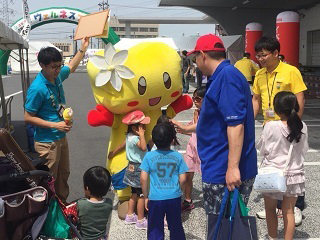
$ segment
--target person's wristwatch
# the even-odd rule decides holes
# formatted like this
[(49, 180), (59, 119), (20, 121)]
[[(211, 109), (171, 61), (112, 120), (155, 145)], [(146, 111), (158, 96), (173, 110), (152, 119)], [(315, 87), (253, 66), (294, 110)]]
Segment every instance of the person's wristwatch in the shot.
[(80, 49), (78, 50), (80, 53), (84, 53), (87, 52)]

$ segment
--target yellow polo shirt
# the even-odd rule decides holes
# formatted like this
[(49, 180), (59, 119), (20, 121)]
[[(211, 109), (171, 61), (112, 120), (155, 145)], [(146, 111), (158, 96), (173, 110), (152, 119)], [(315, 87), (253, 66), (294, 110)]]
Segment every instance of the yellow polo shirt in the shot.
[(260, 69), (256, 74), (255, 79), (253, 86), (253, 93), (256, 94), (261, 95), (262, 103), (262, 108), (265, 121), (274, 120), (278, 120), (281, 118), (275, 114), (275, 117), (266, 117), (266, 110), (269, 108), (274, 109), (273, 103), (274, 97), (277, 93), (283, 91), (287, 91), (291, 92), (295, 94), (306, 90), (307, 88), (303, 81), (300, 71), (295, 67), (280, 61), (277, 67), (271, 74), (264, 68)]
[(252, 75), (253, 77), (258, 70), (259, 70), (259, 66), (251, 60), (245, 57), (240, 60), (237, 61), (234, 66), (244, 75), (247, 80), (248, 81), (252, 81)]

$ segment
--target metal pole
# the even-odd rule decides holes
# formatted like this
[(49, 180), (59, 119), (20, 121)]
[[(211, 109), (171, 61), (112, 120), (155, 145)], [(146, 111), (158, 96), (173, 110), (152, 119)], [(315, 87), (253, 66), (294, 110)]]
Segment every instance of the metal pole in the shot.
[(21, 56), (22, 52), (21, 50), (21, 46), (19, 46), (19, 54), (20, 70), (21, 80), (23, 95), (23, 102), (25, 103), (26, 98), (25, 93), (25, 88), (24, 84), (25, 85), (23, 73), (23, 64)]
[(27, 87), (28, 89), (30, 85), (30, 81), (29, 68), (29, 64), (28, 59), (29, 61), (28, 56), (28, 49), (26, 49), (26, 61), (27, 75)]
[(76, 55), (75, 42), (77, 40), (74, 40), (74, 30), (73, 28), (73, 33), (72, 37), (73, 41), (73, 55), (75, 56)]
[(2, 123), (1, 127), (6, 127), (8, 123), (7, 116), (7, 112), (5, 98), (3, 84), (2, 80), (2, 76), (0, 73), (0, 94), (1, 100), (2, 116)]

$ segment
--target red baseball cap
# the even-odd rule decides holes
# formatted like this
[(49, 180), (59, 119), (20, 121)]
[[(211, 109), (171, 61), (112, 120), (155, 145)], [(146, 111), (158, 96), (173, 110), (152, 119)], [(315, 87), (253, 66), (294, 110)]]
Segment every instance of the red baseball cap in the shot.
[(128, 113), (122, 120), (123, 123), (129, 125), (138, 123), (145, 124), (149, 124), (150, 122), (150, 117), (145, 116), (143, 112), (139, 110), (135, 110), (135, 111)]
[[(212, 34), (208, 34), (203, 36), (202, 36), (198, 39), (194, 50), (193, 50), (187, 54), (188, 56), (196, 52), (202, 51), (206, 52), (207, 51), (211, 51), (224, 52), (226, 51), (224, 47), (224, 45), (222, 41), (218, 36)], [(218, 43), (222, 44), (223, 48), (219, 47), (215, 47), (215, 45)]]

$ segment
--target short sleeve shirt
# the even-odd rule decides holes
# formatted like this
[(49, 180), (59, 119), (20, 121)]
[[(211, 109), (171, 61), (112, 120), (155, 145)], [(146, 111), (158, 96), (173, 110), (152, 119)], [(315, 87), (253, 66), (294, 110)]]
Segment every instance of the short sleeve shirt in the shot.
[(245, 57), (244, 58), (236, 62), (234, 66), (244, 75), (247, 80), (248, 81), (252, 81), (252, 75), (253, 77), (258, 70), (259, 70), (259, 66), (251, 60)]
[(81, 235), (87, 240), (92, 240), (103, 239), (106, 234), (106, 227), (113, 208), (113, 204), (111, 199), (107, 198), (99, 202), (93, 202), (88, 199), (82, 198), (77, 201), (77, 206), (78, 216), (80, 221), (81, 227)]
[(183, 57), (182, 62), (182, 69), (184, 73), (188, 70), (188, 68), (190, 65), (190, 59), (187, 57)]
[(126, 153), (128, 161), (132, 162), (141, 163), (146, 153), (146, 152), (141, 150), (137, 145), (137, 144), (140, 140), (139, 136), (137, 136), (131, 133), (128, 133), (126, 137)]
[(239, 166), (242, 181), (255, 177), (257, 173), (257, 156), (255, 146), (255, 129), (251, 94), (248, 82), (240, 71), (230, 64), (230, 60), (224, 60), (217, 68), (214, 73), (209, 79), (207, 86), (208, 88), (204, 98), (196, 129), (198, 153), (201, 161), (201, 169), (203, 182), (218, 184), (225, 184), (225, 177), (228, 165), (228, 156), (229, 152), (227, 130), (228, 126), (235, 126), (240, 124), (244, 124), (244, 138), (242, 151)]
[(182, 194), (179, 182), (179, 175), (184, 173), (188, 171), (188, 168), (181, 154), (175, 151), (171, 150), (156, 150), (147, 153), (144, 158), (142, 163), (140, 167), (142, 171), (149, 173), (150, 177), (150, 187), (149, 200), (165, 200), (177, 198), (181, 196)]
[(275, 114), (275, 117), (267, 117), (266, 112), (267, 108), (274, 109), (273, 102), (275, 95), (279, 92), (283, 91), (287, 91), (291, 92), (295, 94), (305, 91), (307, 88), (304, 82), (300, 72), (297, 68), (288, 64), (284, 63), (280, 61), (277, 67), (271, 74), (267, 72), (266, 68), (260, 69), (256, 74), (254, 83), (253, 88), (253, 93), (261, 96), (262, 102), (262, 108), (265, 121), (276, 120), (280, 120), (279, 116)]
[[(55, 80), (55, 85), (46, 79), (44, 75), (40, 72), (30, 86), (27, 92), (27, 94), (25, 106), (25, 110), (46, 121), (55, 122), (63, 121), (63, 118), (60, 118), (58, 112), (59, 104), (64, 104), (66, 103), (64, 91), (62, 83), (65, 79), (67, 79), (70, 73), (70, 68), (67, 66), (63, 66), (61, 70), (59, 75)], [(53, 142), (61, 139), (65, 137), (67, 133), (59, 131), (55, 129), (47, 128), (36, 127), (35, 134), (35, 141), (42, 142)], [(54, 108), (52, 100), (55, 104)]]

